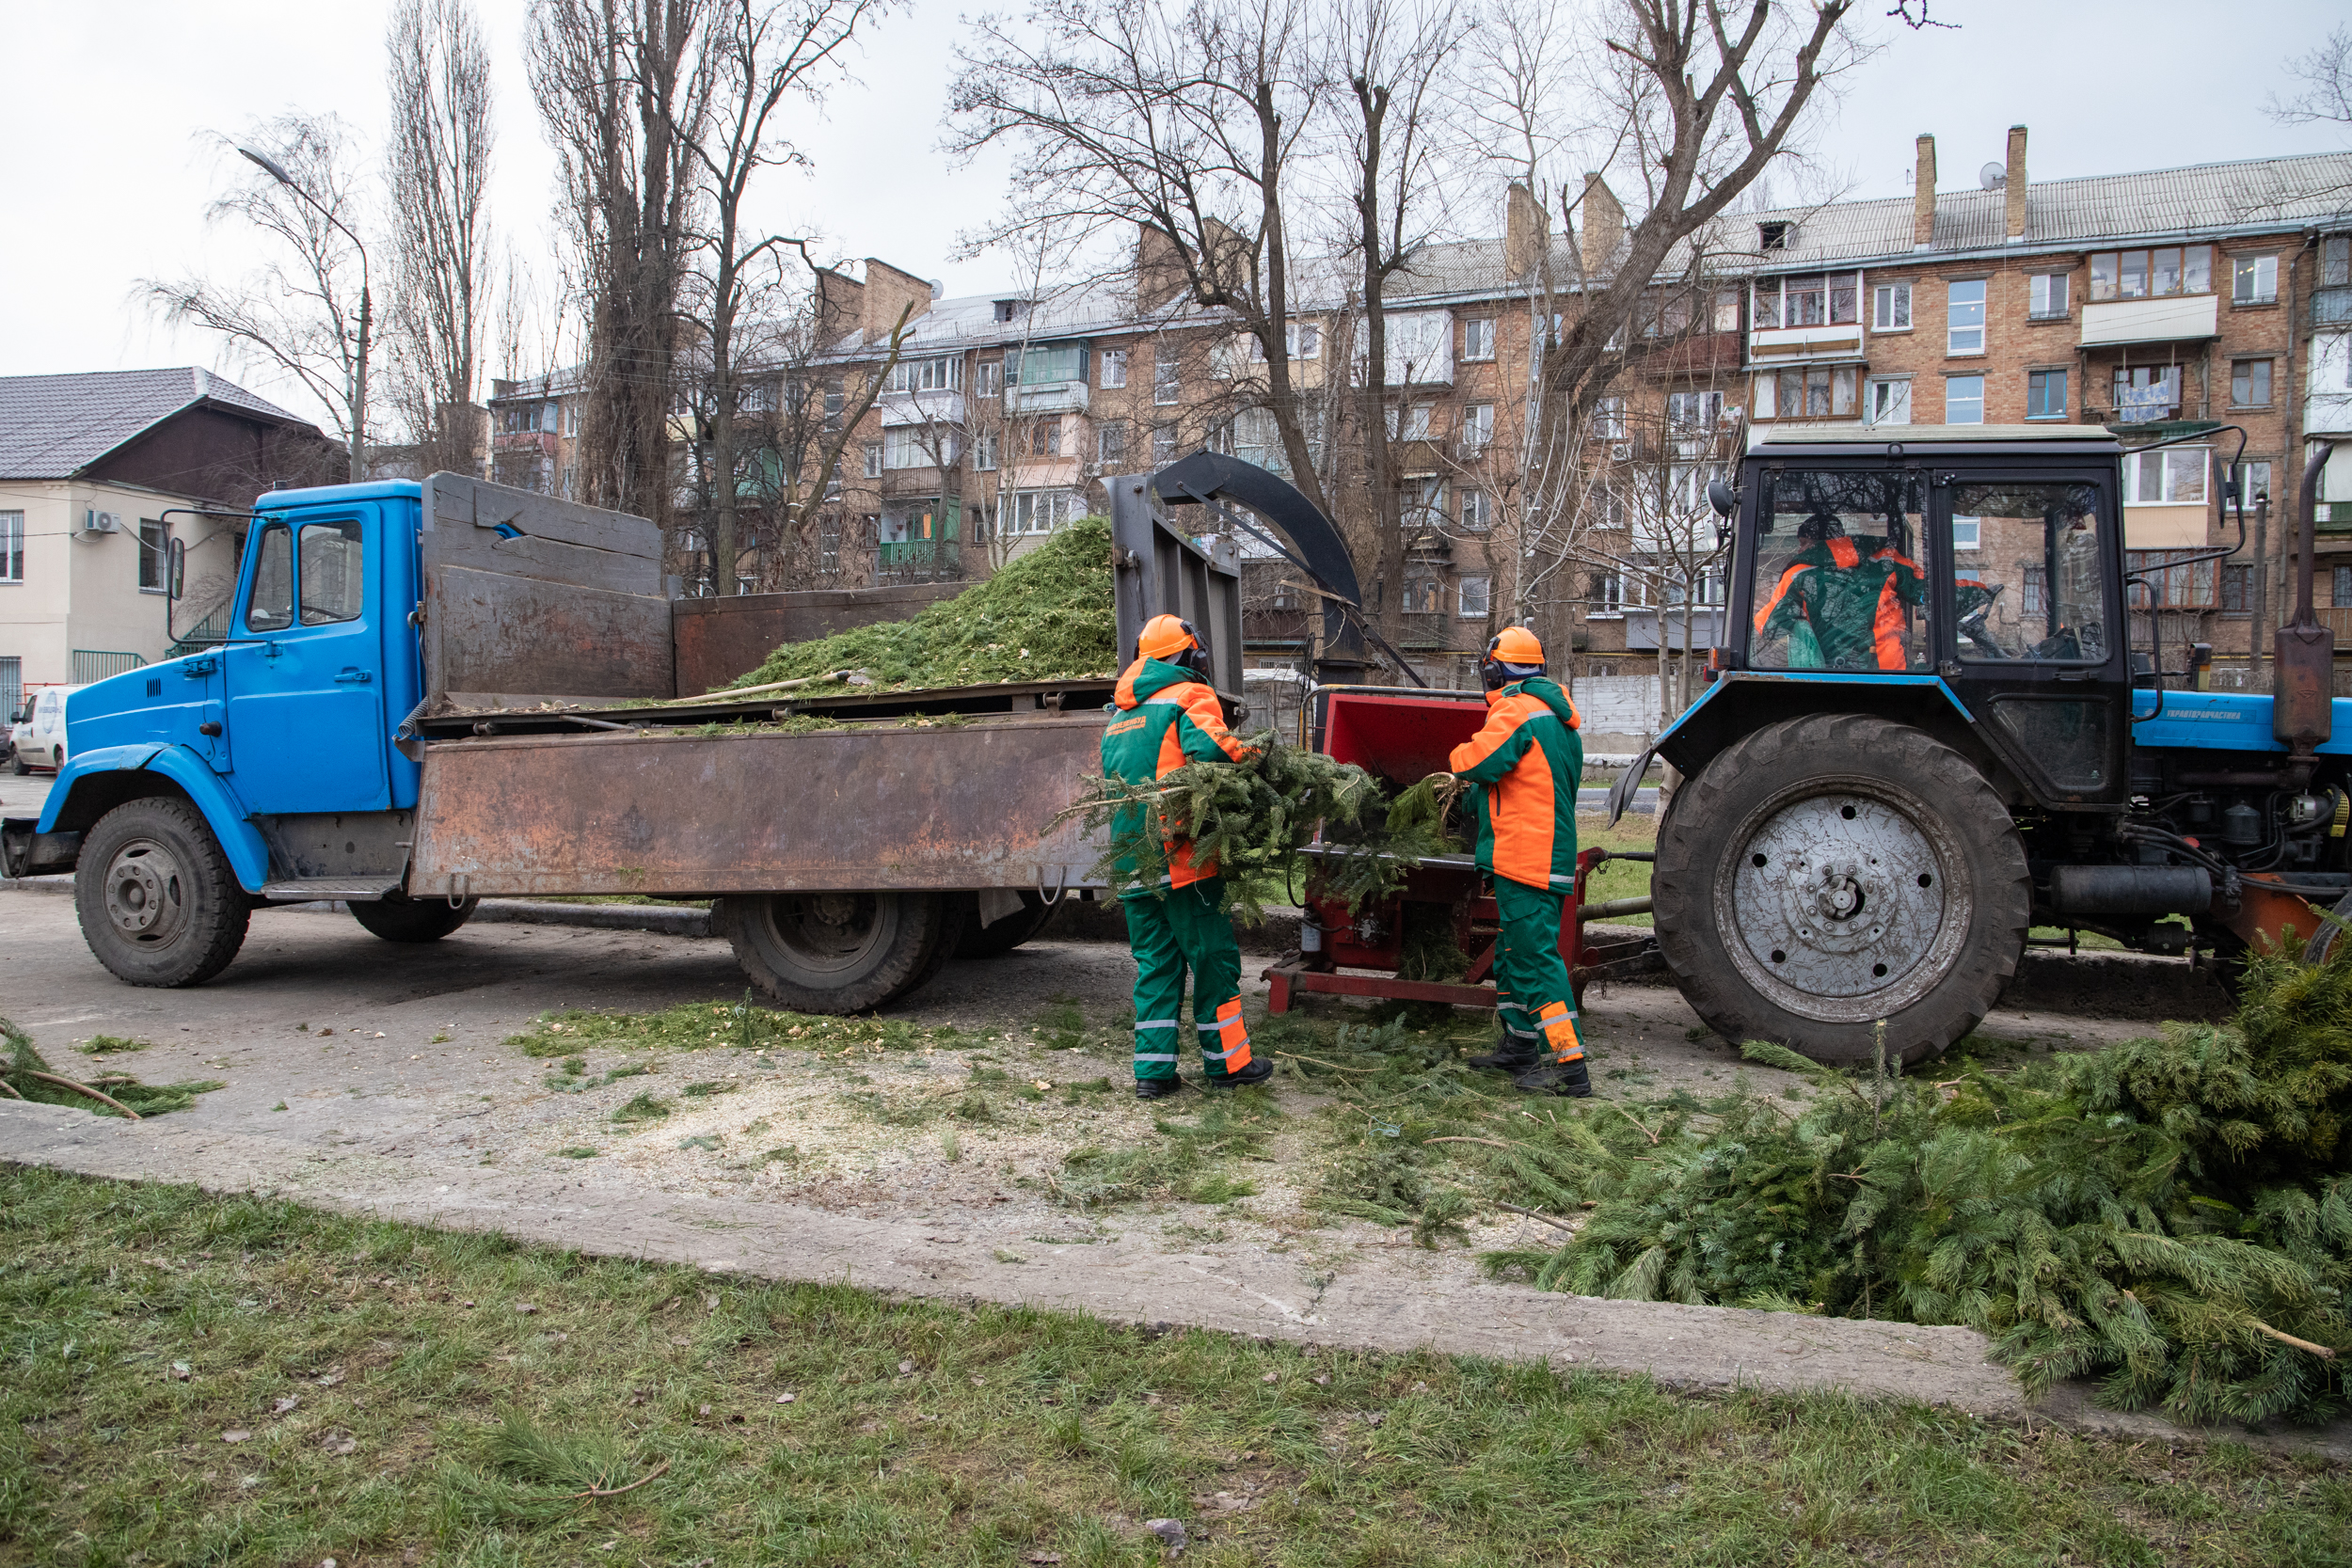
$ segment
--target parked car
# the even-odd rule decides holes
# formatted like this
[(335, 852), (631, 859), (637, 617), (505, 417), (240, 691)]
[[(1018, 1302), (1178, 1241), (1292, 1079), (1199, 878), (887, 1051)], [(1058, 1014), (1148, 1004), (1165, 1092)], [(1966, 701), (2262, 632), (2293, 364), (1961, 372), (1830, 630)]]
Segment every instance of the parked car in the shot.
[(11, 730), (12, 755), (10, 759), (11, 770), (21, 777), (38, 768), (55, 771), (62, 768), (66, 758), (66, 698), (84, 688), (76, 685), (46, 688), (28, 696), (22, 716)]

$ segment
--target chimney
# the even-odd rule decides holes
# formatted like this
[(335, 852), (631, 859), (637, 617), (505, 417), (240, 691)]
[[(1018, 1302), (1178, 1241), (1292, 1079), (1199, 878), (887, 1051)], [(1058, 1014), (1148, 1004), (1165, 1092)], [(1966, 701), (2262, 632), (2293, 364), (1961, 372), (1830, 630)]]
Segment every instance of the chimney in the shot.
[(1136, 262), (1136, 313), (1151, 314), (1189, 291), (1190, 283), (1179, 245), (1168, 232), (1150, 224), (1138, 225)]
[(1515, 182), (1509, 185), (1506, 201), (1506, 229), (1503, 251), (1505, 275), (1512, 279), (1525, 278), (1539, 266), (1548, 240), (1548, 214), (1535, 201), (1525, 184)]
[(934, 296), (930, 281), (869, 256), (865, 262), (865, 281), (862, 297), (863, 324), (869, 342), (886, 341), (904, 312), (909, 323), (928, 313)]
[(850, 333), (862, 328), (864, 284), (833, 269), (817, 269), (818, 328), (823, 346), (830, 347)]
[(1936, 194), (1936, 168), (1934, 141), (1931, 135), (1922, 134), (1916, 139), (1916, 166), (1915, 182), (1915, 205), (1914, 236), (1915, 250), (1925, 251), (1933, 245)]
[(2008, 132), (2005, 188), (2005, 236), (2007, 244), (2022, 243), (2026, 237), (2027, 216), (2026, 127), (2021, 124), (2011, 126)]
[(1587, 171), (1584, 176), (1584, 191), (1581, 204), (1584, 213), (1581, 255), (1583, 273), (1588, 279), (1606, 276), (1613, 268), (1617, 248), (1624, 232), (1624, 210), (1599, 173)]

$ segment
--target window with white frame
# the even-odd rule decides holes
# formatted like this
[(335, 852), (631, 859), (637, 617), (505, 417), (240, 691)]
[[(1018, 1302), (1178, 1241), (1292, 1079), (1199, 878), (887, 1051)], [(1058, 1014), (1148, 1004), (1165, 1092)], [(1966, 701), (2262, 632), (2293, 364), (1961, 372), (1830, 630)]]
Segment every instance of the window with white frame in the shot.
[(1495, 405), (1488, 403), (1467, 404), (1463, 409), (1460, 436), (1461, 444), (1466, 451), (1476, 451), (1484, 449), (1493, 439)]
[(1012, 534), (1028, 535), (1046, 534), (1057, 531), (1072, 520), (1073, 498), (1068, 491), (1020, 491), (1011, 498), (1011, 520), (1005, 531)]
[(1175, 405), (1182, 402), (1182, 378), (1181, 362), (1172, 351), (1162, 349), (1155, 358), (1153, 387), (1155, 405)]
[(1623, 440), (1626, 435), (1626, 399), (1621, 396), (1607, 396), (1597, 401), (1592, 417), (1592, 435), (1596, 439)]
[(25, 545), (24, 514), (22, 510), (0, 511), (0, 583), (20, 584), (25, 579)]
[(1289, 324), (1285, 332), (1286, 350), (1293, 360), (1314, 360), (1319, 358), (1321, 339), (1320, 325), (1315, 322)]
[(1945, 424), (1972, 424), (1984, 422), (1984, 377), (1980, 375), (1953, 375), (1945, 377)]
[(2028, 316), (2039, 321), (2067, 318), (2069, 312), (2069, 275), (2065, 273), (2033, 274), (2028, 279)]
[(580, 404), (576, 401), (563, 404), (562, 434), (565, 438), (577, 438), (580, 432)]
[(1490, 360), (1495, 356), (1495, 320), (1490, 317), (1464, 320), (1462, 330), (1462, 358), (1466, 360)]
[(1954, 515), (1951, 519), (1951, 545), (1954, 551), (1976, 551), (1981, 547), (1981, 517)]
[(1097, 424), (1097, 461), (1105, 465), (1123, 461), (1126, 451), (1127, 424), (1122, 420), (1104, 420)]
[[(761, 414), (772, 411), (775, 405), (775, 383), (759, 381), (740, 386), (738, 390), (738, 412), (744, 414)], [(570, 405), (566, 405), (567, 422), (570, 415)]]
[(1670, 392), (1666, 399), (1666, 416), (1670, 431), (1680, 432), (1712, 430), (1721, 420), (1723, 409), (1723, 395), (1719, 390)]
[(1753, 383), (1753, 412), (1756, 419), (1811, 419), (1851, 416), (1854, 412), (1858, 372), (1853, 365), (1825, 366), (1815, 365), (1757, 373)]
[(957, 439), (954, 432), (921, 426), (892, 427), (884, 432), (883, 467), (889, 470), (927, 467), (953, 463), (957, 454)]
[(1445, 521), (1445, 483), (1441, 477), (1431, 475), (1407, 476), (1402, 486), (1402, 512), (1408, 522), (1423, 526), (1439, 526)]
[(2125, 504), (2202, 504), (2206, 499), (2210, 449), (2188, 447), (2170, 447), (2124, 454)]
[(1912, 286), (1909, 282), (1879, 284), (1872, 289), (1873, 310), (1872, 328), (1878, 332), (1907, 331), (1911, 329)]
[(1858, 325), (1860, 274), (1841, 273), (1823, 275), (1806, 275), (1763, 280), (1754, 286), (1753, 325), (1756, 329)]
[(975, 471), (995, 471), (999, 466), (999, 432), (993, 429), (983, 429), (973, 434), (971, 449)]
[(879, 479), (882, 471), (884, 443), (868, 442), (863, 444), (863, 474), (866, 479)]
[(1153, 425), (1152, 436), (1152, 462), (1162, 466), (1174, 460), (1178, 451), (1178, 428), (1174, 423)]
[(1953, 355), (1979, 355), (1985, 352), (1986, 297), (1987, 284), (1983, 279), (1951, 281), (1947, 286), (1947, 353)]
[(539, 428), (543, 434), (555, 434), (559, 431), (561, 415), (561, 404), (551, 401), (541, 405)]
[(2089, 258), (2090, 302), (2181, 294), (2201, 294), (2212, 291), (2212, 247), (2207, 245), (2094, 253)]
[(959, 355), (903, 359), (892, 367), (885, 387), (886, 391), (897, 393), (937, 391), (960, 389), (962, 384), (962, 360)]
[(1391, 440), (1425, 441), (1431, 438), (1433, 404), (1423, 401), (1406, 404), (1401, 410), (1392, 404), (1388, 411), (1388, 435)]
[(2276, 303), (2277, 295), (2278, 257), (2274, 255), (2233, 257), (2233, 304), (2240, 306)]
[(1865, 401), (1865, 419), (1872, 424), (1907, 424), (1911, 422), (1911, 384), (1908, 378), (1885, 377), (1872, 379), (1867, 384)]
[(1100, 368), (1099, 386), (1106, 389), (1124, 388), (1127, 383), (1128, 351), (1121, 349), (1104, 349), (1099, 356)]
[(1464, 532), (1484, 532), (1492, 529), (1494, 507), (1492, 495), (1485, 491), (1476, 489), (1465, 489), (1460, 494), (1460, 527)]
[(1464, 576), (1457, 582), (1457, 613), (1460, 618), (1483, 620), (1489, 615), (1491, 604), (1491, 579), (1485, 576)]
[(140, 519), (138, 526), (139, 547), (137, 568), (137, 586), (141, 592), (162, 594), (167, 590), (167, 532), (165, 523), (156, 519)]
[(976, 397), (993, 398), (999, 394), (1003, 368), (1001, 360), (993, 358), (977, 361), (973, 372), (973, 390)]
[(2259, 500), (2271, 496), (2271, 464), (2267, 460), (2248, 462), (2239, 466), (2237, 475), (2238, 494), (2248, 511), (2253, 510)]

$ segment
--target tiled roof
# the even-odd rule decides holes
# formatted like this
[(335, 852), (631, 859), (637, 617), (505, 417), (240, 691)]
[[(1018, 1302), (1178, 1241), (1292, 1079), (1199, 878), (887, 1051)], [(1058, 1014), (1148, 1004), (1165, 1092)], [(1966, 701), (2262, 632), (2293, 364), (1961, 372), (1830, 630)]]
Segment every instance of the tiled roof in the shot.
[(66, 479), (172, 415), (205, 400), (310, 431), (316, 428), (230, 382), (195, 367), (152, 370), (0, 377), (0, 479)]

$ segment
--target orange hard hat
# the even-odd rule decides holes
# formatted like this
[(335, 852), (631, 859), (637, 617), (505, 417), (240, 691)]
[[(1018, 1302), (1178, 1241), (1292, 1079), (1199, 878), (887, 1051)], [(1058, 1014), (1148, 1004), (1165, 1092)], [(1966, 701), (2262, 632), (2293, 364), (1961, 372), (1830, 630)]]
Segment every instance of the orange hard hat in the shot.
[(1505, 628), (1490, 641), (1486, 657), (1500, 663), (1518, 665), (1543, 665), (1546, 661), (1544, 651), (1538, 638), (1526, 627), (1514, 626)]
[(1172, 662), (1179, 654), (1202, 646), (1189, 622), (1174, 614), (1160, 614), (1148, 622), (1137, 639), (1138, 657)]

